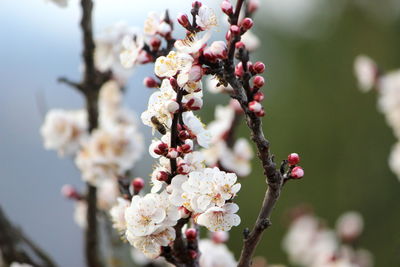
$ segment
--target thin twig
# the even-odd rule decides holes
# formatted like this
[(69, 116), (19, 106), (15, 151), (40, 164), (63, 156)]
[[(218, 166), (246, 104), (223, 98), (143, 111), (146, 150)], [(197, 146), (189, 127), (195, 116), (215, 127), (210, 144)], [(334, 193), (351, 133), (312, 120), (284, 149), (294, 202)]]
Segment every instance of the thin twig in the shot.
[[(243, 83), (236, 78), (234, 66), (235, 44), (240, 40), (240, 36), (233, 35), (228, 45), (228, 56), (224, 63), (224, 78), (232, 87), (234, 91), (231, 96), (238, 100), (244, 112), (246, 118), (246, 122), (251, 133), (251, 139), (256, 144), (259, 159), (261, 160), (268, 186), (263, 202), (262, 206), (253, 229), (244, 236), (244, 243), (238, 265), (238, 267), (247, 267), (251, 266), (251, 262), (254, 251), (258, 244), (265, 229), (270, 226), (270, 215), (279, 197), (282, 188), (283, 178), (281, 174), (277, 169), (269, 150), (270, 146), (269, 141), (265, 138), (260, 117), (250, 110), (248, 106), (249, 102), (249, 92), (248, 84), (248, 78), (244, 79)], [(238, 0), (235, 12), (231, 19), (231, 25), (237, 25), (240, 11), (244, 2), (243, 0)]]

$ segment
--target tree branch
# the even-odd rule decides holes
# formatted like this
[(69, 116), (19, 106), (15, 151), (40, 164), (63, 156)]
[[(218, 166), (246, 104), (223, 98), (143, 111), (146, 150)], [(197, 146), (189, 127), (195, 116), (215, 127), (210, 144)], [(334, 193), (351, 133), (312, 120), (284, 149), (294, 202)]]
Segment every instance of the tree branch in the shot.
[[(249, 109), (248, 104), (253, 99), (249, 99), (251, 96), (247, 78), (242, 82), (235, 77), (234, 56), (236, 51), (235, 46), (240, 39), (240, 35), (233, 35), (228, 45), (228, 56), (224, 62), (224, 67), (223, 74), (225, 81), (231, 85), (234, 91), (231, 97), (238, 100), (244, 112), (247, 125), (251, 133), (251, 139), (257, 147), (259, 160), (261, 160), (268, 186), (263, 202), (262, 206), (253, 229), (244, 236), (244, 243), (238, 265), (238, 267), (247, 267), (251, 266), (251, 262), (252, 256), (262, 236), (263, 231), (270, 226), (270, 217), (273, 209), (280, 195), (283, 183), (283, 178), (281, 174), (277, 169), (269, 150), (270, 146), (269, 142), (265, 137), (263, 132), (261, 119), (253, 112)], [(235, 12), (230, 21), (232, 25), (237, 25), (240, 12), (244, 1), (238, 0)]]
[(5, 263), (9, 265), (13, 262), (25, 263), (30, 264), (34, 266), (49, 267), (55, 267), (56, 265), (50, 257), (39, 247), (32, 241), (19, 229), (12, 225), (0, 207), (0, 253)]

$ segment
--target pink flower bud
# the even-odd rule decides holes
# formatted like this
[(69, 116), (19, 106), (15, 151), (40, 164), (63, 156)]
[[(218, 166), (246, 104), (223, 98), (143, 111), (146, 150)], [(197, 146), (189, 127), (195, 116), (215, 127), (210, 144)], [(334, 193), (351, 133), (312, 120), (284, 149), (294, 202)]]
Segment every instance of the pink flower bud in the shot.
[(235, 75), (239, 77), (242, 77), (244, 73), (243, 65), (242, 62), (240, 62), (236, 65), (235, 70)]
[(185, 28), (189, 26), (190, 23), (189, 20), (188, 16), (186, 14), (182, 14), (182, 13), (178, 15), (177, 19), (179, 24), (181, 24), (184, 28), (185, 26)]
[(291, 172), (291, 177), (295, 179), (299, 179), (303, 177), (304, 175), (304, 169), (303, 171), (302, 167), (298, 166), (294, 168), (293, 168)]
[(228, 15), (232, 15), (233, 13), (233, 7), (229, 0), (224, 0), (221, 4), (221, 8), (224, 13)]
[(260, 92), (256, 92), (253, 97), (253, 98), (255, 101), (260, 102), (264, 100), (264, 95), (263, 93), (259, 91)]
[(221, 243), (225, 243), (229, 238), (229, 233), (224, 231), (218, 231), (216, 232), (212, 232), (211, 239), (212, 239), (214, 243), (220, 244)]
[(240, 41), (236, 43), (235, 46), (236, 49), (245, 49), (245, 44), (242, 42)]
[(156, 178), (159, 181), (164, 181), (164, 182), (169, 180), (169, 175), (168, 173), (164, 171), (161, 171), (157, 173)]
[(256, 113), (261, 111), (262, 110), (262, 106), (259, 102), (255, 101), (251, 101), (248, 105), (248, 106), (250, 110), (251, 111)]
[(264, 78), (261, 76), (256, 76), (253, 81), (254, 86), (258, 88), (262, 88), (264, 86), (265, 82)]
[(200, 8), (202, 5), (203, 4), (199, 1), (195, 1), (192, 3), (192, 7), (195, 8)]
[(225, 34), (225, 38), (228, 42), (231, 38), (231, 34), (232, 35), (231, 31), (227, 31), (226, 36)]
[(230, 28), (230, 32), (234, 35), (239, 35), (240, 33), (240, 28), (236, 25), (232, 25)]
[(145, 79), (144, 77), (143, 83), (146, 87), (151, 88), (155, 88), (159, 87), (159, 85), (155, 79), (151, 77), (146, 77)]
[(174, 77), (170, 77), (172, 78), (169, 78), (170, 83), (173, 88), (177, 88), (178, 87), (178, 83), (176, 79)]
[(300, 158), (298, 154), (296, 153), (290, 153), (292, 154), (288, 155), (288, 159), (287, 159), (289, 164), (292, 165), (296, 165), (300, 162)]
[(63, 187), (61, 189), (61, 194), (65, 197), (69, 199), (78, 200), (81, 198), (80, 194), (78, 192), (75, 187), (71, 186), (73, 185), (65, 184), (67, 185), (63, 185)]
[(161, 44), (161, 40), (157, 37), (152, 37), (150, 41), (150, 46), (154, 49), (152, 50), (157, 50), (159, 49)]
[(131, 183), (135, 194), (139, 193), (144, 187), (145, 183), (143, 179), (139, 177), (134, 179), (133, 179)]
[(177, 112), (179, 109), (179, 105), (176, 101), (172, 100), (170, 100), (166, 102), (165, 105), (168, 111), (173, 114)]
[(259, 0), (249, 0), (248, 3), (248, 10), (250, 13), (254, 13), (259, 8), (259, 4), (260, 6)]
[(187, 239), (187, 240), (192, 241), (196, 239), (197, 237), (197, 230), (193, 228), (189, 228), (185, 231), (185, 235)]
[(158, 33), (163, 36), (166, 36), (171, 33), (172, 29), (170, 24), (164, 21), (158, 26)]
[(179, 165), (178, 163), (177, 172), (180, 174), (185, 175), (189, 173), (190, 172), (190, 168), (189, 165), (188, 165), (185, 163), (180, 163)]
[(264, 109), (259, 110), (261, 111), (255, 113), (256, 116), (259, 117), (264, 117), (265, 115), (265, 113)]
[(250, 18), (244, 18), (241, 23), (240, 26), (246, 31), (252, 28), (254, 24), (253, 20)]
[(190, 216), (191, 212), (186, 208), (182, 206), (178, 208), (179, 212), (180, 212), (181, 218), (188, 218)]
[(168, 158), (172, 159), (176, 159), (179, 155), (179, 153), (177, 149), (175, 148), (169, 148), (167, 155)]
[(262, 74), (265, 70), (265, 64), (259, 61), (257, 62), (253, 65), (253, 69), (255, 73), (260, 74)]

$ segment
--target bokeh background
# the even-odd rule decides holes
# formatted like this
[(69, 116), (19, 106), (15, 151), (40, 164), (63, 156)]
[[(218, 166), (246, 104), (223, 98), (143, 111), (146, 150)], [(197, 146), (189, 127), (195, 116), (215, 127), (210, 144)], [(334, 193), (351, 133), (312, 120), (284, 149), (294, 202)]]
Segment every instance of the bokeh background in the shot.
[[(286, 215), (290, 208), (302, 203), (310, 203), (315, 212), (332, 227), (339, 214), (349, 210), (360, 211), (365, 218), (365, 232), (359, 244), (373, 252), (376, 266), (400, 266), (400, 183), (388, 168), (387, 160), (391, 147), (395, 140), (383, 117), (376, 109), (375, 94), (361, 94), (357, 88), (352, 68), (355, 56), (362, 53), (372, 56), (385, 70), (400, 68), (400, 2), (396, 0), (261, 0), (262, 8), (256, 18), (255, 32), (262, 38), (262, 45), (254, 57), (267, 63), (267, 77), (264, 128), (272, 144), (272, 150), (278, 160), (285, 158), (288, 153), (297, 152), (301, 154), (306, 176), (303, 180), (287, 184), (273, 215), (273, 226), (265, 234), (256, 254), (268, 257), (269, 262), (284, 263), (288, 260), (280, 247), (286, 228)], [(60, 196), (60, 189), (63, 184), (70, 183), (82, 188), (82, 182), (72, 160), (59, 159), (55, 153), (44, 151), (39, 131), (44, 112), (51, 108), (77, 109), (83, 105), (80, 95), (69, 88), (56, 82), (57, 77), (64, 76), (79, 79), (81, 36), (77, 26), (80, 14), (77, 0), (71, 0), (69, 7), (64, 10), (45, 0), (0, 0), (0, 123), (0, 203), (12, 220), (19, 225), (63, 266), (84, 266), (81, 229), (72, 221), (73, 204)], [(185, 0), (96, 0), (95, 19), (96, 32), (120, 20), (141, 27), (148, 10), (162, 11), (167, 6), (173, 15), (189, 9), (190, 1)], [(242, 224), (231, 232), (230, 245), (238, 257), (242, 229), (253, 224), (265, 190), (265, 183), (258, 160), (254, 160), (254, 173), (242, 181), (243, 185), (239, 199)], [(142, 86), (142, 79), (152, 68), (146, 65), (137, 69), (129, 84), (126, 103), (139, 113), (144, 110), (150, 91)], [(211, 121), (213, 104), (227, 103), (227, 97), (207, 97), (208, 106), (202, 111), (204, 118)], [(146, 177), (152, 168), (150, 158), (146, 155), (135, 170), (135, 174)], [(245, 136), (248, 129), (242, 126), (238, 135)], [(150, 130), (142, 127), (149, 143)], [(214, 36), (221, 36), (224, 30), (221, 22), (221, 29)], [(216, 5), (216, 1), (203, 1), (210, 5)]]

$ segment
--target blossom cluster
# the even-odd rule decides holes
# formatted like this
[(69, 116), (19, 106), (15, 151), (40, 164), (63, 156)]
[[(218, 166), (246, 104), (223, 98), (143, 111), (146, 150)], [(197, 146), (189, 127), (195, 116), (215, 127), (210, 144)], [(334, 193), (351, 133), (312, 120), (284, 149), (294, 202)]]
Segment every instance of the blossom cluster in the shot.
[[(153, 62), (155, 77), (147, 77), (144, 81), (145, 86), (156, 89), (149, 98), (148, 106), (141, 116), (142, 123), (152, 128), (153, 134), (158, 133), (160, 138), (154, 138), (149, 148), (149, 154), (158, 161), (151, 175), (152, 186), (151, 192), (142, 196), (137, 194), (130, 200), (120, 198), (110, 212), (116, 229), (122, 232), (131, 245), (150, 258), (157, 258), (162, 252), (164, 247), (172, 245), (181, 228), (174, 228), (182, 219), (205, 227), (212, 232), (227, 231), (240, 224), (240, 217), (236, 214), (239, 208), (233, 201), (240, 189), (236, 173), (240, 175), (248, 175), (250, 171), (249, 161), (253, 156), (248, 143), (242, 139), (238, 140), (233, 147), (227, 147), (216, 156), (222, 159), (222, 153), (226, 153), (227, 159), (223, 162), (206, 160), (207, 150), (226, 145), (226, 133), (232, 126), (234, 113), (230, 122), (225, 120), (222, 128), (218, 120), (223, 120), (224, 112), (235, 112), (233, 106), (219, 107), (217, 112), (220, 117), (207, 128), (194, 113), (203, 107), (203, 87), (202, 78), (207, 72), (206, 62), (216, 62), (227, 57), (227, 44), (222, 41), (215, 41), (208, 45), (213, 29), (217, 26), (217, 16), (212, 9), (196, 1), (193, 6), (194, 21), (190, 23), (188, 16), (184, 14), (179, 15), (177, 20), (188, 32), (184, 39), (176, 40), (172, 38), (173, 23), (167, 12), (161, 16), (151, 12), (146, 20), (142, 35), (126, 35), (122, 41), (123, 50), (119, 57), (123, 66), (130, 68), (137, 64)], [(193, 229), (192, 234), (185, 233), (187, 239), (197, 235), (197, 231)]]
[(360, 214), (354, 211), (350, 211), (343, 214), (338, 218), (335, 230), (329, 228), (318, 218), (312, 214), (306, 213), (297, 216), (292, 222), (283, 242), (283, 248), (287, 253), (292, 264), (307, 267), (318, 267), (322, 266), (327, 267), (373, 267), (373, 262), (372, 257), (369, 251), (356, 247), (355, 245), (363, 230), (363, 220)]
[(376, 63), (367, 56), (361, 55), (356, 58), (354, 65), (354, 70), (360, 89), (365, 92), (375, 89), (378, 93), (378, 108), (385, 116), (387, 124), (392, 128), (394, 134), (398, 141), (393, 147), (389, 160), (389, 165), (392, 170), (400, 180), (400, 70), (395, 70), (384, 74), (380, 72)]
[[(122, 93), (119, 85), (116, 81), (112, 80), (103, 85), (100, 91), (99, 102), (99, 127), (90, 133), (88, 129), (88, 116), (86, 110), (62, 110), (56, 109), (48, 111), (41, 129), (41, 133), (44, 140), (44, 144), (47, 149), (56, 150), (60, 156), (73, 156), (77, 167), (81, 170), (83, 181), (89, 183), (98, 188), (98, 207), (107, 211), (114, 204), (119, 194), (118, 185), (118, 177), (123, 176), (133, 167), (140, 157), (143, 151), (143, 137), (138, 132), (136, 115), (129, 109), (122, 106)], [(63, 194), (77, 200), (76, 220), (81, 226), (85, 226), (85, 217), (86, 203), (72, 187), (66, 185), (63, 189)]]

